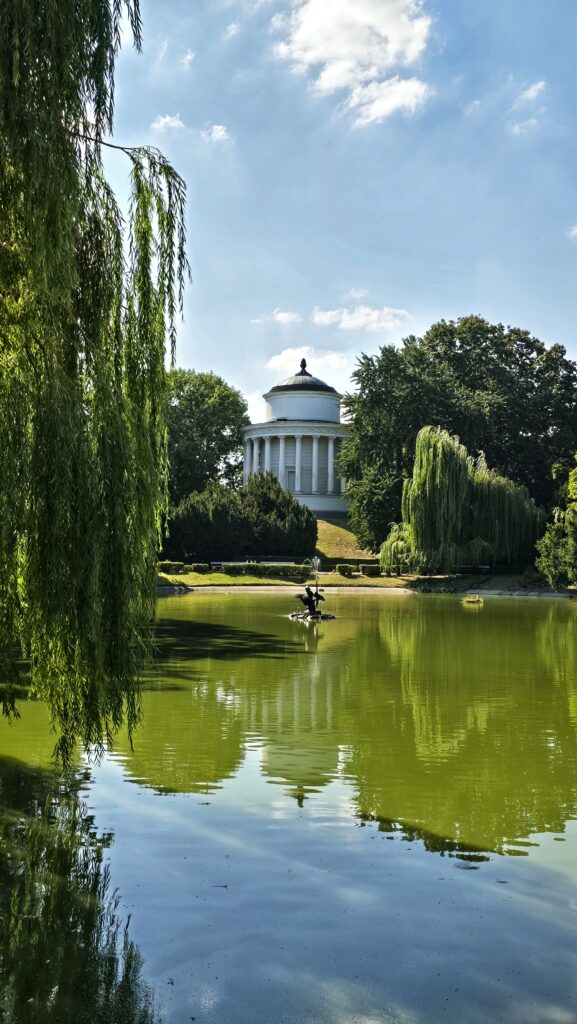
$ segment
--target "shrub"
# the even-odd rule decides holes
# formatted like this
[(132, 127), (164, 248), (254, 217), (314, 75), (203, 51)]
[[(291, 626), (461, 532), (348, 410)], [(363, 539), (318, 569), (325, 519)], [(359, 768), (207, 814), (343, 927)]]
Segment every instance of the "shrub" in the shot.
[(243, 510), (250, 526), (251, 539), (245, 548), (247, 554), (253, 555), (266, 553), (272, 555), (308, 555), (314, 552), (317, 539), (317, 522), (315, 516), (307, 507), (300, 504), (294, 496), (284, 489), (272, 472), (254, 474), (240, 493)]
[(314, 551), (317, 537), (317, 521), (312, 512), (283, 488), (272, 473), (259, 473), (252, 476), (246, 486), (238, 492), (213, 481), (202, 493), (192, 493), (171, 511), (168, 536), (163, 549), (164, 557), (180, 558), (188, 563), (211, 560), (215, 558), (227, 560), (244, 556), (252, 557), (265, 554), (281, 556), (308, 555)]
[(378, 565), (365, 564), (360, 566), (361, 571), (364, 576), (371, 577), (379, 577), (381, 573), (380, 566)]
[(159, 561), (157, 567), (159, 572), (170, 574), (182, 574), (184, 570), (184, 566), (183, 562), (171, 561)]
[(194, 563), (190, 564), (184, 564), (184, 573), (207, 573), (210, 571), (210, 567), (208, 563)]
[(244, 551), (251, 535), (251, 530), (238, 492), (217, 483), (211, 483), (203, 493), (192, 493), (170, 512), (169, 536), (164, 545), (165, 553), (174, 557), (181, 557), (189, 563), (207, 561), (213, 558), (234, 558)]
[(352, 564), (344, 563), (339, 563), (336, 567), (336, 571), (341, 575), (345, 577), (351, 577), (356, 570), (356, 566)]

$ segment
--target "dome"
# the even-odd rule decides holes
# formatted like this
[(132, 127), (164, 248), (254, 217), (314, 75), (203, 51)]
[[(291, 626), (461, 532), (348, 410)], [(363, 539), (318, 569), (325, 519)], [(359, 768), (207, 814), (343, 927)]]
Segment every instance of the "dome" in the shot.
[(318, 378), (310, 374), (306, 369), (306, 360), (302, 358), (300, 371), (270, 389), (270, 393), (302, 391), (320, 391), (337, 394), (335, 389)]

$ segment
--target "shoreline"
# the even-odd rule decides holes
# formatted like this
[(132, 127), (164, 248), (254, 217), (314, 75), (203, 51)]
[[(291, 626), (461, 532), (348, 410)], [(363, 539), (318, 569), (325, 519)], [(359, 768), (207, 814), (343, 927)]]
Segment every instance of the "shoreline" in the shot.
[[(215, 593), (231, 594), (235, 593), (289, 593), (294, 585), (265, 585), (232, 585), (228, 584), (218, 585), (210, 585), (193, 587), (179, 586), (157, 587), (157, 597), (192, 594)], [(458, 598), (477, 595), (481, 597), (508, 597), (549, 598), (573, 600), (577, 599), (577, 593), (536, 590), (506, 589), (472, 589), (456, 593), (428, 593), (424, 596), (448, 596)], [(407, 588), (397, 587), (383, 587), (334, 585), (319, 588), (326, 593), (343, 594), (393, 594), (401, 596), (420, 596), (421, 592)], [(294, 584), (295, 590), (301, 584)]]

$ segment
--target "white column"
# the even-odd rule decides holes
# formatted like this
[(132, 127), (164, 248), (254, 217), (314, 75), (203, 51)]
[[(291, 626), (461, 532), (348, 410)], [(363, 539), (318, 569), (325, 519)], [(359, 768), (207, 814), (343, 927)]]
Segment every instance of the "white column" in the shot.
[(243, 473), (243, 481), (246, 486), (251, 472), (251, 441), (247, 438), (245, 441), (244, 450)]
[(268, 435), (265, 438), (264, 471), (269, 473), (271, 465), (271, 439)]
[(295, 463), (295, 493), (301, 493), (301, 480), (302, 458), (302, 435), (295, 435), (296, 446)]
[(328, 439), (328, 481), (327, 490), (330, 495), (334, 492), (334, 437), (330, 436)]
[(253, 437), (253, 453), (252, 470), (253, 474), (259, 473), (260, 447), (260, 437)]
[(312, 442), (313, 440), (312, 465), (312, 493), (318, 493), (318, 457), (319, 435), (313, 435)]
[(278, 477), (279, 481), (283, 487), (286, 486), (285, 461), (285, 435), (279, 435), (279, 462)]

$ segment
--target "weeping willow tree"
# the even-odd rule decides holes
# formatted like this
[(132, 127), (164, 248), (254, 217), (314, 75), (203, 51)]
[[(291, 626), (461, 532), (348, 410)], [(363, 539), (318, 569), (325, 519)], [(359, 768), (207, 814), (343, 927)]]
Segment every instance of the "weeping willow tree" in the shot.
[(426, 426), (417, 435), (413, 475), (404, 483), (402, 503), (403, 524), (394, 524), (381, 549), (381, 563), (387, 572), (400, 564), (422, 571), (450, 572), (460, 563), (512, 564), (531, 558), (536, 540), (542, 532), (544, 517), (524, 488), (489, 469), (483, 456), (474, 461), (460, 441), (438, 427)]
[(57, 755), (68, 761), (77, 739), (100, 748), (125, 718), (132, 729), (139, 715), (138, 674), (149, 647), (154, 602), (155, 560), (166, 502), (165, 358), (168, 345), (174, 350), (175, 324), (187, 271), (184, 223), (185, 190), (183, 181), (156, 149), (123, 147), (131, 170), (131, 202), (126, 222), (105, 176), (102, 155), (113, 127), (115, 63), (123, 30), (129, 26), (138, 49), (141, 43), (139, 0), (0, 0), (0, 474), (0, 681), (4, 712), (13, 713), (22, 670), (32, 693), (48, 701), (57, 735)]

